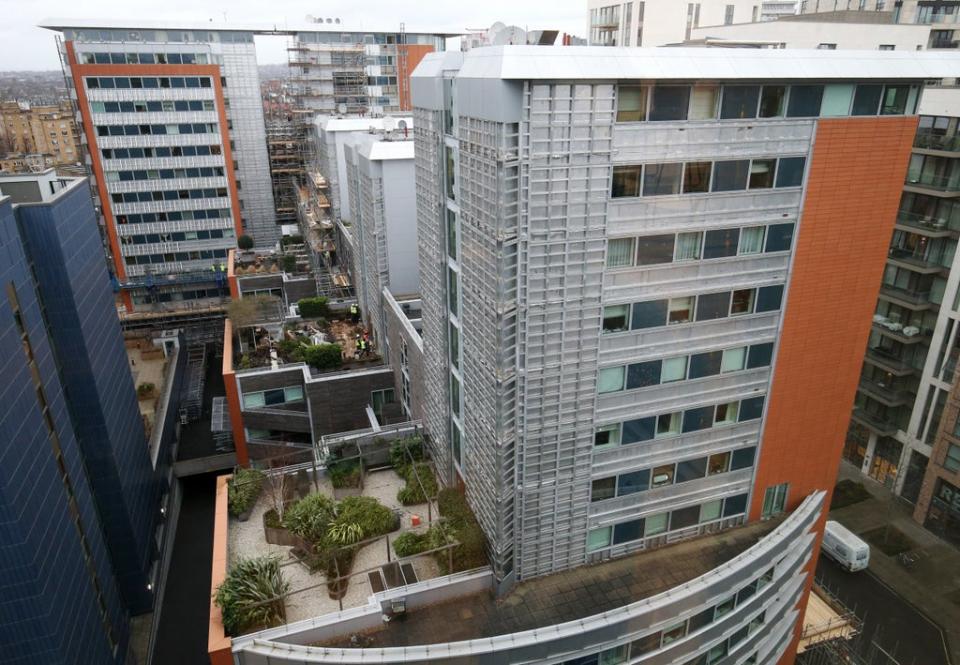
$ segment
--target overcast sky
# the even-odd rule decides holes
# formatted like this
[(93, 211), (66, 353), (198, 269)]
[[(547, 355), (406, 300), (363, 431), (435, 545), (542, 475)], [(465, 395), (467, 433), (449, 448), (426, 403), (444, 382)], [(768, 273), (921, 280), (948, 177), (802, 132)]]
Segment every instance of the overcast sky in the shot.
[[(223, 23), (225, 11), (227, 20), (277, 24), (302, 22), (306, 15), (341, 17), (346, 28), (399, 29), (400, 22), (405, 22), (408, 28), (430, 28), (453, 32), (471, 28), (488, 28), (495, 20), (531, 29), (555, 29), (585, 37), (586, 0), (416, 0), (337, 0), (312, 3), (284, 0), (149, 0), (145, 3), (126, 0), (0, 0), (0, 70), (39, 70), (60, 69), (53, 33), (36, 27), (37, 23), (46, 18), (93, 18), (97, 17), (155, 19), (210, 20)], [(257, 38), (258, 61), (263, 64), (286, 62), (285, 40), (281, 38)]]

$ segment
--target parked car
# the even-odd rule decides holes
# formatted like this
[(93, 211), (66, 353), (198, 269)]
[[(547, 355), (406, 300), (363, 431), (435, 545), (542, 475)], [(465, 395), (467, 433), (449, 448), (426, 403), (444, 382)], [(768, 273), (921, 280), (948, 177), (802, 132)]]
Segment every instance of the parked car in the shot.
[(838, 522), (832, 520), (827, 522), (821, 548), (824, 554), (835, 561), (842, 567), (851, 572), (862, 570), (868, 568), (870, 553), (870, 547), (866, 542)]

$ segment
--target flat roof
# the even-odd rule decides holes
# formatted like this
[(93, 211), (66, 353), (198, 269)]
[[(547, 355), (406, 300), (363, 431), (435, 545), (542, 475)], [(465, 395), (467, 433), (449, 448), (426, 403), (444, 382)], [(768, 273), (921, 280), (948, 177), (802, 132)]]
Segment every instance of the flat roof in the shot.
[(360, 152), (363, 156), (372, 161), (399, 160), (410, 160), (414, 159), (414, 143), (412, 136), (408, 139), (395, 139), (387, 140), (382, 137), (378, 137), (378, 140), (374, 140), (361, 147)]
[(399, 121), (404, 121), (409, 129), (413, 127), (413, 119), (409, 116), (359, 117), (338, 117), (322, 115), (315, 119), (314, 123), (325, 131), (333, 132), (340, 131), (366, 131), (372, 129), (380, 130), (384, 129), (385, 123), (388, 119), (393, 121), (393, 128), (399, 128)]
[[(884, 51), (796, 49), (712, 49), (681, 47), (652, 48), (569, 46), (492, 46), (472, 49), (463, 54), (457, 78), (532, 80), (662, 79), (673, 80), (832, 80), (896, 79), (919, 80), (955, 77), (960, 69), (960, 54), (943, 51)], [(422, 64), (414, 72), (412, 77), (432, 77), (446, 52), (426, 55)], [(443, 64), (454, 64), (449, 57)]]
[[(252, 32), (256, 34), (272, 35), (276, 34), (291, 35), (300, 32), (369, 34), (374, 33), (400, 34), (400, 25), (392, 26), (377, 25), (373, 28), (342, 23), (285, 22), (281, 24), (265, 22), (242, 22), (163, 20), (145, 20), (133, 18), (74, 18), (50, 17), (38, 23), (38, 27), (56, 31), (70, 29), (178, 30), (225, 32)], [(447, 37), (459, 36), (464, 33), (412, 28), (405, 26), (403, 32), (407, 34), (428, 35)]]
[[(369, 639), (364, 648), (407, 647), (495, 637), (579, 620), (623, 607), (666, 591), (704, 575), (743, 553), (784, 522), (782, 518), (759, 522), (648, 551), (644, 551), (598, 564), (581, 566), (521, 583), (503, 598), (497, 599), (487, 593), (473, 594), (411, 611), (400, 621), (391, 621), (363, 635)], [(313, 645), (331, 648), (355, 648), (350, 634)]]

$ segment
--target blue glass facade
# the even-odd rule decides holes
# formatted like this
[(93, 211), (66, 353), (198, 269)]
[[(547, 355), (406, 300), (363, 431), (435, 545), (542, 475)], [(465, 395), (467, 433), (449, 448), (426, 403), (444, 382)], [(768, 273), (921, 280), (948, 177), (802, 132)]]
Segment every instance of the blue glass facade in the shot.
[(76, 181), (50, 202), (15, 206), (0, 196), (0, 549), (0, 661), (13, 664), (124, 663), (128, 652), (129, 614), (150, 608), (151, 595), (146, 586), (153, 557), (152, 537), (157, 515), (157, 490), (103, 258), (103, 252), (87, 183)]
[(19, 226), (35, 276), (60, 367), (77, 438), (83, 452), (120, 589), (129, 608), (136, 613), (150, 610), (153, 594), (148, 589), (150, 567), (155, 556), (154, 530), (158, 513), (158, 488), (151, 461), (104, 259), (101, 239), (87, 186), (79, 186), (66, 191), (51, 204), (17, 206)]

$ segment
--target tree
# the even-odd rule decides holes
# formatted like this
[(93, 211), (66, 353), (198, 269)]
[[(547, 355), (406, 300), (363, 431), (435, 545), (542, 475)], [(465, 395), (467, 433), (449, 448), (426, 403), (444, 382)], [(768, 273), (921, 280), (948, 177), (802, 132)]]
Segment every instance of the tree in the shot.
[(321, 370), (326, 369), (335, 369), (340, 367), (343, 361), (342, 356), (342, 348), (337, 344), (320, 344), (305, 347), (302, 352), (303, 359), (309, 365)]
[(248, 235), (244, 234), (237, 237), (237, 244), (239, 249), (244, 250), (249, 250), (253, 248), (254, 244), (253, 239)]
[[(256, 295), (234, 300), (227, 306), (227, 316), (233, 323), (234, 328), (239, 336), (241, 331), (263, 321), (277, 318), (277, 309), (279, 300), (276, 296), (262, 295)], [(255, 347), (255, 339), (252, 343)]]

